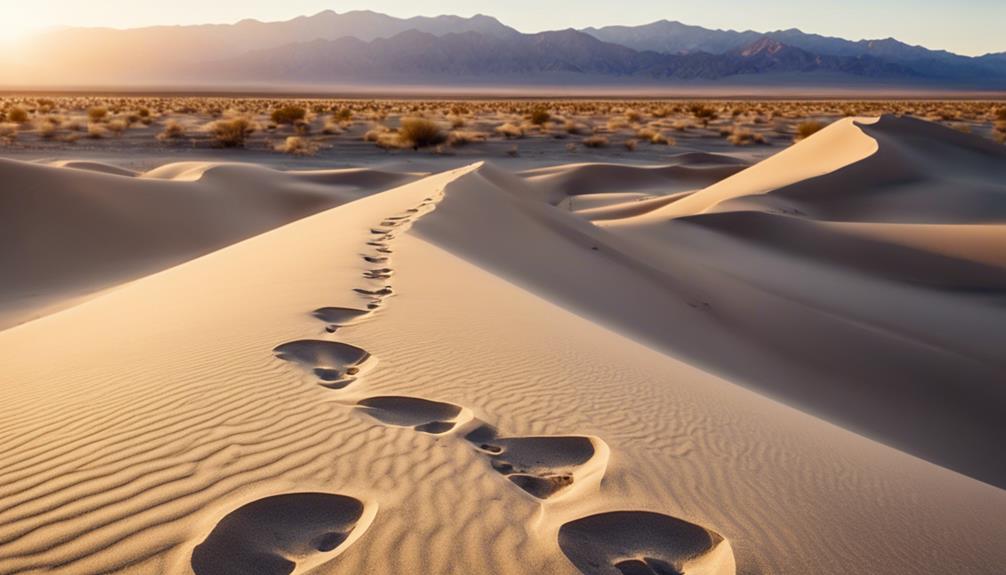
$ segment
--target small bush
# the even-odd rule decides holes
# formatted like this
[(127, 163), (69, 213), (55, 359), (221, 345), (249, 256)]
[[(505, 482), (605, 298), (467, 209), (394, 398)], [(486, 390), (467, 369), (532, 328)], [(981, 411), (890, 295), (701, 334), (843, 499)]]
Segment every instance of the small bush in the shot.
[(595, 135), (584, 139), (582, 143), (585, 147), (592, 148), (600, 148), (605, 147), (609, 144), (608, 138), (599, 135)]
[(27, 122), (29, 118), (28, 112), (22, 108), (18, 107), (14, 107), (7, 112), (7, 121), (15, 123), (22, 124)]
[(430, 120), (422, 118), (403, 118), (399, 131), (399, 136), (403, 144), (407, 144), (415, 149), (439, 145), (445, 142), (447, 137), (439, 125)]
[(448, 137), (448, 144), (453, 147), (458, 147), (478, 142), (484, 142), (487, 138), (487, 134), (480, 132), (455, 130), (450, 133)]
[(652, 144), (659, 145), (664, 145), (673, 146), (677, 144), (676, 140), (672, 137), (666, 135), (660, 132), (654, 134), (650, 140)]
[(294, 124), (299, 121), (303, 121), (306, 116), (306, 110), (298, 106), (288, 105), (276, 109), (272, 112), (270, 117), (272, 121), (277, 124)]
[(211, 132), (216, 140), (221, 146), (229, 148), (244, 148), (247, 137), (254, 133), (255, 129), (254, 125), (248, 120), (244, 118), (236, 118), (229, 120), (220, 120), (213, 123), (211, 127)]
[(764, 136), (762, 134), (754, 133), (750, 131), (741, 129), (735, 129), (728, 139), (730, 143), (736, 146), (740, 146), (754, 144), (762, 144), (766, 143)]
[(115, 119), (107, 122), (107, 130), (117, 136), (119, 136), (127, 129), (128, 125), (126, 120), (120, 119)]
[(532, 124), (536, 125), (541, 126), (547, 123), (551, 120), (551, 115), (549, 111), (544, 108), (539, 107), (531, 111), (530, 118)]
[(108, 114), (107, 108), (101, 107), (93, 107), (89, 108), (87, 112), (90, 122), (94, 124), (100, 123), (104, 121)]
[(631, 152), (636, 150), (638, 145), (638, 140), (634, 139), (628, 139), (622, 144), (625, 146), (626, 150)]
[(289, 154), (303, 156), (315, 154), (318, 149), (317, 145), (305, 138), (297, 136), (291, 136), (286, 139), (284, 143), (276, 147), (276, 151), (281, 151)]
[(803, 121), (796, 125), (796, 136), (798, 140), (804, 139), (823, 129), (827, 125), (819, 121)]
[(184, 136), (184, 128), (181, 124), (174, 120), (168, 120), (165, 124), (162, 132), (158, 134), (157, 139), (162, 141), (181, 138)]
[(87, 133), (87, 137), (93, 139), (100, 139), (106, 136), (107, 131), (103, 126), (99, 124), (92, 123), (88, 125)]
[(507, 139), (522, 138), (525, 133), (523, 128), (511, 123), (506, 123), (495, 128), (495, 132), (503, 136)]

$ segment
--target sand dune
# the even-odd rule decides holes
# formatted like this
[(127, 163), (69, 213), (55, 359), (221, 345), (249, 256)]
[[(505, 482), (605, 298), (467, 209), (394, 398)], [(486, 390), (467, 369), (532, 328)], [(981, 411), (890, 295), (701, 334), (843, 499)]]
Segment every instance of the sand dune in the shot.
[(79, 301), (84, 296), (171, 266), (305, 216), (410, 179), (413, 175), (353, 170), (322, 172), (286, 173), (251, 165), (196, 163), (173, 164), (139, 175), (116, 167), (90, 162), (62, 162), (53, 167), (0, 159), (0, 212), (2, 216), (0, 262), (9, 275), (0, 290), (0, 326), (9, 326)]
[[(608, 574), (998, 573), (1006, 560), (1004, 475), (996, 441), (1003, 435), (999, 229), (987, 220), (964, 223), (962, 207), (948, 217), (953, 223), (921, 222), (939, 211), (920, 206), (911, 223), (892, 223), (887, 199), (878, 203), (875, 219), (827, 218), (840, 213), (870, 216), (868, 198), (854, 198), (855, 209), (836, 209), (836, 199), (815, 203), (796, 187), (835, 177), (883, 153), (885, 145), (905, 140), (900, 153), (914, 159), (934, 136), (906, 121), (883, 119), (874, 125), (844, 121), (773, 159), (691, 194), (633, 211), (616, 202), (596, 221), (547, 202), (564, 170), (522, 177), (479, 162), (382, 191), (393, 177), (343, 173), (293, 175), (251, 166), (171, 166), (132, 178), (83, 170), (3, 162), (27, 184), (48, 183), (56, 190), (69, 172), (76, 186), (60, 191), (76, 212), (61, 225), (98, 217), (110, 238), (92, 251), (34, 247), (36, 254), (64, 262), (135, 237), (98, 207), (141, 194), (150, 205), (213, 203), (225, 230), (235, 202), (261, 210), (260, 228), (214, 241), (233, 244), (120, 286), (88, 301), (0, 331), (0, 573), (527, 573)], [(947, 178), (978, 177), (966, 198), (997, 193), (995, 164), (980, 145), (962, 145), (915, 163), (937, 172), (943, 161)], [(631, 175), (620, 174), (597, 186), (592, 193), (674, 195), (643, 177), (633, 190)], [(291, 215), (294, 205), (319, 212), (279, 226), (277, 212)], [(801, 213), (778, 213), (768, 203), (800, 198)], [(7, 204), (43, 222), (39, 203)], [(808, 166), (822, 151), (842, 142), (848, 149)]]

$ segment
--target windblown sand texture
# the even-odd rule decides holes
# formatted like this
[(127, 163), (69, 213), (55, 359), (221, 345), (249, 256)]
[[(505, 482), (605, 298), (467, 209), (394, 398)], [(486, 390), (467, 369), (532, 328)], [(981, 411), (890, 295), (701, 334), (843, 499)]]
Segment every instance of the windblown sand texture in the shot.
[(142, 175), (88, 162), (55, 166), (0, 160), (0, 264), (14, 272), (0, 289), (4, 328), (0, 333), (0, 573), (359, 574), (363, 573), (636, 575), (1001, 573), (1006, 560), (1005, 349), (1006, 152), (991, 143), (914, 119), (844, 119), (782, 153), (740, 172), (733, 158), (690, 153), (658, 167), (581, 164), (511, 173), (482, 162), (429, 175), (370, 171), (282, 172), (249, 165), (172, 164)]

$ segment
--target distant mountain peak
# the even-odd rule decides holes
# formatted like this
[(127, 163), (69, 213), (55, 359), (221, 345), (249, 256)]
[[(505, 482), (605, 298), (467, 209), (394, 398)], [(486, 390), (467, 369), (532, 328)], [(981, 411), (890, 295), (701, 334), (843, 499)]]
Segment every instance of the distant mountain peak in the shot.
[(774, 56), (788, 48), (786, 44), (767, 36), (757, 40), (741, 50), (739, 54), (744, 57), (750, 57), (763, 54), (767, 55)]

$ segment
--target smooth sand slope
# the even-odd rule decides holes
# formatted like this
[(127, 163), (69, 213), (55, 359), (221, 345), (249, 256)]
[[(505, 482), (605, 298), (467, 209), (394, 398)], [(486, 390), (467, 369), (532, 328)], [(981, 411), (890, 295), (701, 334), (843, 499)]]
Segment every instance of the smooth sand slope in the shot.
[[(832, 257), (817, 262), (772, 243), (710, 230), (701, 242), (665, 228), (693, 230), (695, 215), (652, 218), (681, 199), (630, 217), (595, 223), (544, 202), (539, 185), (480, 163), (349, 202), (120, 287), (81, 304), (0, 332), (0, 405), (0, 573), (102, 573), (259, 574), (420, 573), (634, 575), (638, 574), (999, 573), (1006, 560), (1006, 492), (767, 398), (756, 390), (772, 390), (792, 404), (811, 404), (798, 390), (837, 397), (833, 411), (820, 400), (820, 414), (843, 424), (851, 419), (838, 384), (886, 371), (937, 388), (941, 368), (976, 377), (998, 370), (981, 324), (963, 326), (951, 318), (980, 309), (995, 320), (994, 290), (978, 295), (871, 274)], [(916, 414), (889, 401), (874, 378), (860, 405), (912, 428)], [(940, 253), (946, 258), (996, 267), (996, 256), (971, 256), (989, 242), (983, 231)], [(883, 331), (854, 316), (866, 294), (882, 300), (896, 324)], [(892, 245), (927, 245), (912, 234), (866, 229), (855, 234)], [(961, 379), (955, 387), (937, 389), (947, 407), (989, 381)], [(909, 329), (928, 322), (947, 326), (923, 351)], [(912, 449), (947, 448), (914, 429)], [(955, 442), (973, 430), (930, 425)], [(853, 223), (789, 216), (824, 229)], [(898, 308), (920, 302), (913, 325)], [(792, 285), (755, 281), (776, 272)], [(799, 342), (827, 349), (807, 357)], [(828, 375), (842, 357), (855, 366)], [(865, 130), (849, 122), (833, 130)]]
[(325, 172), (280, 172), (252, 165), (185, 162), (168, 165), (143, 175), (113, 166), (92, 162), (62, 161), (50, 166), (0, 159), (0, 245), (0, 263), (6, 279), (0, 286), (0, 328), (20, 323), (72, 304), (93, 293), (173, 265), (303, 217), (370, 193), (396, 186), (414, 177), (409, 174), (393, 174), (372, 170), (336, 170)]

